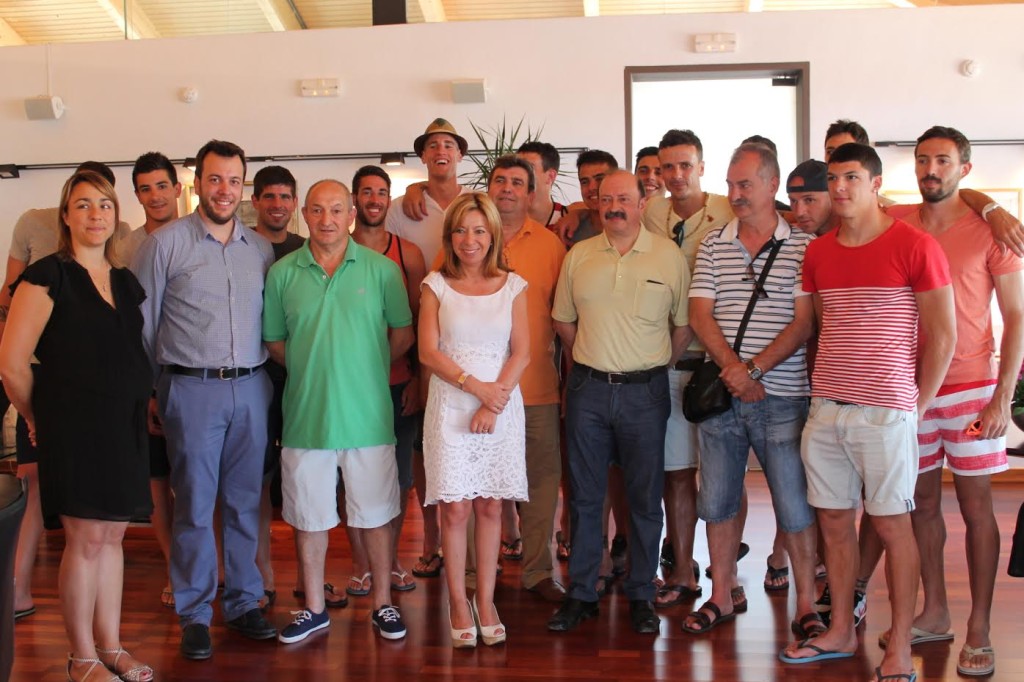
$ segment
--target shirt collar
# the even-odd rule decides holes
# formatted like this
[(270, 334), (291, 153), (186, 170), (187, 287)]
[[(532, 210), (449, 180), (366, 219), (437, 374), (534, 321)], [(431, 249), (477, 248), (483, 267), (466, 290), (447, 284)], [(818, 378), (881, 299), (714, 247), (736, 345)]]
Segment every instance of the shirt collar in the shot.
[[(652, 250), (653, 244), (653, 235), (641, 225), (639, 233), (630, 250), (637, 252), (647, 252)], [(606, 233), (602, 230), (599, 236), (604, 249), (617, 250), (610, 242)]]
[[(301, 247), (297, 250), (296, 261), (296, 267), (307, 268), (315, 266), (318, 268), (322, 267), (315, 260), (312, 254), (310, 244), (310, 239), (305, 239)], [(346, 248), (344, 262), (353, 262), (359, 259), (359, 252), (365, 248), (358, 244), (350, 235)]]
[[(216, 239), (210, 232), (199, 213), (198, 208), (187, 217), (190, 221), (197, 239), (202, 240), (208, 237)], [(232, 232), (228, 242), (241, 241), (248, 243), (246, 233), (246, 228), (237, 215), (232, 218), (233, 223)]]
[[(739, 218), (733, 218), (722, 230), (719, 241), (732, 242), (738, 238), (738, 232)], [(773, 235), (773, 239), (778, 240), (785, 240), (789, 238), (791, 234), (791, 228), (787, 221), (780, 214), (776, 213), (778, 217), (778, 222)]]

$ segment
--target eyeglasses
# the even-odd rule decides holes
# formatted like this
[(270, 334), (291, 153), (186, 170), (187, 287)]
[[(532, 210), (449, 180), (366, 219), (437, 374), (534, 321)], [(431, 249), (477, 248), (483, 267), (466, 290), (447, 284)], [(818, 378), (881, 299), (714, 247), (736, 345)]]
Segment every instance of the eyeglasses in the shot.
[[(754, 281), (758, 279), (754, 271), (752, 261), (746, 265), (746, 271), (742, 279), (745, 282)], [(759, 299), (764, 299), (768, 298), (768, 294), (763, 285), (758, 281), (755, 286), (756, 286), (757, 295)]]
[(675, 224), (671, 231), (673, 240), (680, 246), (685, 237), (685, 220), (681, 220)]

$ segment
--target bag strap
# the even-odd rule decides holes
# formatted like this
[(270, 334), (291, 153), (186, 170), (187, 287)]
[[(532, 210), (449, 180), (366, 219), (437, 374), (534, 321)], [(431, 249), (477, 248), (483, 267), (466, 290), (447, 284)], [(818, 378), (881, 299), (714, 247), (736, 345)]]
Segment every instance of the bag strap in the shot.
[(754, 308), (759, 297), (759, 293), (763, 288), (771, 267), (784, 241), (773, 237), (770, 251), (755, 286), (741, 322), (737, 331), (736, 338), (733, 345), (734, 352), (738, 355), (740, 351), (742, 340)]

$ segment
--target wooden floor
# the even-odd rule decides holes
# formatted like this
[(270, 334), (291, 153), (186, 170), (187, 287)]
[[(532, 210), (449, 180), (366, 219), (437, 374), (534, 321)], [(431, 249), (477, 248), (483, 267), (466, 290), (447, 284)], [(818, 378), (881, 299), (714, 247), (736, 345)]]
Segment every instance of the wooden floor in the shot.
[[(125, 543), (126, 557), (123, 644), (156, 669), (158, 680), (193, 681), (415, 680), (428, 682), (446, 680), (713, 680), (717, 682), (793, 680), (866, 681), (880, 657), (876, 636), (888, 626), (889, 610), (881, 574), (871, 584), (866, 628), (862, 628), (862, 648), (854, 659), (816, 665), (786, 666), (776, 660), (777, 653), (788, 641), (793, 595), (769, 596), (760, 588), (774, 529), (763, 478), (749, 475), (751, 508), (745, 538), (753, 550), (738, 568), (749, 598), (750, 611), (706, 636), (690, 636), (679, 629), (689, 605), (664, 610), (660, 636), (634, 635), (628, 621), (628, 603), (618, 590), (601, 602), (601, 615), (568, 635), (547, 632), (545, 622), (554, 609), (519, 588), (519, 566), (507, 561), (496, 602), (510, 635), (507, 645), (455, 651), (448, 643), (444, 579), (419, 579), (416, 590), (395, 595), (410, 632), (404, 640), (389, 643), (373, 635), (367, 598), (350, 598), (350, 607), (333, 612), (330, 629), (296, 645), (249, 641), (224, 628), (219, 613), (213, 624), (214, 658), (204, 662), (184, 661), (178, 654), (180, 631), (174, 613), (160, 605), (159, 596), (165, 580), (162, 558), (148, 528), (131, 528)], [(67, 647), (57, 604), (56, 581), (62, 538), (58, 532), (43, 539), (34, 591), (38, 613), (17, 623), (14, 681), (62, 680)], [(1024, 680), (1024, 580), (1010, 578), (1004, 573), (1017, 509), (1024, 496), (1024, 485), (996, 485), (996, 508), (1003, 538), (992, 637), (998, 658), (995, 680)], [(969, 602), (963, 554), (963, 528), (951, 490), (947, 485), (945, 505), (948, 526), (947, 573), (957, 641), (916, 647), (913, 653), (920, 680), (954, 680)], [(269, 617), (280, 627), (290, 621), (289, 610), (300, 607), (291, 594), (296, 574), (290, 528), (278, 520), (273, 528), (279, 598)], [(350, 571), (343, 531), (332, 531), (328, 576), (336, 585), (344, 585)], [(408, 568), (419, 552), (420, 515), (413, 509), (399, 551)], [(708, 564), (702, 525), (698, 530), (698, 562)], [(705, 593), (710, 594), (710, 581), (703, 579)]]

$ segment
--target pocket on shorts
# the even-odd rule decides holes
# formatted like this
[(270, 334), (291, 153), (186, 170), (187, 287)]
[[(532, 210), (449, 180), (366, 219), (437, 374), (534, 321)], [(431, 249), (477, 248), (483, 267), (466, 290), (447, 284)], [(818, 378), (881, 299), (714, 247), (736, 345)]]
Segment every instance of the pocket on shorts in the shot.
[(635, 295), (633, 312), (636, 317), (647, 322), (658, 322), (667, 321), (671, 302), (671, 292), (665, 284), (649, 281), (638, 282)]
[(900, 410), (877, 406), (869, 406), (864, 408), (864, 421), (871, 426), (886, 427), (905, 422), (907, 418), (907, 412)]

